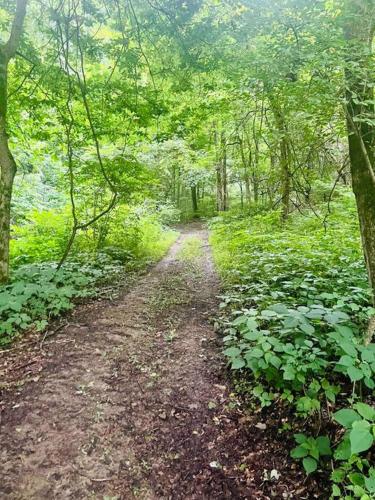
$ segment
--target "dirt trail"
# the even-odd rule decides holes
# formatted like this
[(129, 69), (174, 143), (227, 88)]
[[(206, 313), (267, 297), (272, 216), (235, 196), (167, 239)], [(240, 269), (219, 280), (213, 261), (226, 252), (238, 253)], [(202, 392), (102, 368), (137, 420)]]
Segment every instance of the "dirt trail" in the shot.
[[(206, 231), (196, 224), (183, 232), (166, 257), (116, 302), (96, 303), (78, 308), (73, 314), (68, 327), (43, 345), (42, 355), (35, 350), (30, 364), (35, 366), (29, 381), (4, 395), (1, 425), (0, 474), (0, 499), (76, 499), (261, 498), (245, 485), (245, 479), (239, 471), (240, 455), (236, 448), (244, 444), (237, 428), (236, 415), (228, 409), (228, 390), (223, 379), (223, 368), (217, 339), (209, 320), (216, 303), (218, 281), (214, 271)], [(179, 253), (190, 238), (201, 239), (201, 255), (184, 261), (179, 258)]]

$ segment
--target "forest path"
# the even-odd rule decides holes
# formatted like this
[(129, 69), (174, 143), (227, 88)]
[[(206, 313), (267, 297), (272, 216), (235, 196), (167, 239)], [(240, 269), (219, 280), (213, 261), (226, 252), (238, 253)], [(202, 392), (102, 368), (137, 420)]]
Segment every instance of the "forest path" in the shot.
[(43, 344), (42, 353), (34, 352), (34, 358), (21, 366), (32, 367), (31, 378), (5, 394), (1, 424), (0, 475), (0, 499), (169, 499), (264, 498), (256, 488), (249, 471), (240, 472), (244, 453), (251, 455), (235, 399), (229, 394), (218, 340), (209, 319), (216, 308), (219, 285), (213, 266), (206, 230), (198, 224), (190, 224), (182, 233), (165, 258), (138, 281), (134, 287), (115, 302), (95, 303), (77, 308), (65, 329)]

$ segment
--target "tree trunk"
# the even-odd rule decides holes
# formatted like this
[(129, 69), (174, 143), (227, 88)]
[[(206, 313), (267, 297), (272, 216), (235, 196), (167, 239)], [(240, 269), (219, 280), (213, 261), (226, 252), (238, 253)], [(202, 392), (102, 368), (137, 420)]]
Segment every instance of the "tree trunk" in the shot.
[(240, 196), (241, 207), (242, 211), (244, 207), (244, 201), (243, 186), (241, 180), (239, 180)]
[(8, 281), (9, 277), (9, 255), (10, 233), (10, 219), (11, 201), (14, 178), (16, 173), (16, 164), (9, 148), (7, 129), (8, 73), (8, 69), (9, 61), (15, 56), (22, 32), (23, 23), (26, 12), (26, 6), (27, 0), (17, 0), (15, 16), (12, 24), (11, 31), (8, 41), (4, 44), (0, 45), (0, 171), (1, 169), (0, 178), (0, 283), (4, 283)]
[[(358, 0), (353, 2), (348, 0), (345, 21), (344, 32), (348, 47), (348, 62), (346, 72), (346, 79), (347, 95), (346, 110), (350, 163), (351, 167), (352, 186), (356, 198), (363, 249), (370, 284), (375, 298), (375, 167), (373, 148), (375, 144), (375, 127), (369, 120), (375, 120), (375, 116), (373, 103), (374, 95), (372, 86), (367, 85), (373, 80), (369, 64), (375, 25), (374, 17), (375, 11), (375, 1)], [(366, 114), (367, 121), (357, 121), (358, 117)]]
[(282, 212), (282, 217), (284, 220), (288, 217), (290, 209), (291, 182), (290, 169), (290, 154), (289, 145), (286, 137), (285, 136), (281, 139), (280, 148), (280, 156), (281, 178), (281, 190)]
[(276, 126), (281, 137), (279, 142), (280, 152), (281, 189), (281, 199), (282, 207), (281, 216), (284, 220), (288, 217), (290, 210), (291, 182), (291, 158), (288, 131), (282, 111), (273, 98), (270, 98), (271, 107), (274, 115)]
[(4, 283), (8, 281), (9, 275), (9, 255), (10, 233), (10, 218), (11, 200), (14, 177), (16, 172), (16, 165), (8, 147), (8, 142), (5, 131), (0, 121), (0, 166), (1, 170), (0, 187), (0, 273), (0, 283)]
[(243, 141), (240, 137), (239, 139), (239, 146), (244, 173), (243, 177), (245, 186), (245, 195), (247, 204), (251, 204), (251, 196), (250, 181), (249, 168), (251, 165), (252, 157), (251, 148), (249, 151), (249, 163), (246, 158), (244, 148)]
[(194, 214), (197, 215), (198, 211), (198, 207), (197, 192), (197, 186), (195, 185), (193, 186), (191, 186), (191, 190), (192, 204)]

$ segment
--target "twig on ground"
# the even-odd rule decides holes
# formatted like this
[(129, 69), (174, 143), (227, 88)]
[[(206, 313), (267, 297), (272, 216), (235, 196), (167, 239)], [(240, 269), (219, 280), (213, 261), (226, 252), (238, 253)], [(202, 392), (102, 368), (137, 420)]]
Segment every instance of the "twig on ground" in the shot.
[(40, 343), (40, 349), (42, 349), (43, 344), (46, 339), (54, 335), (64, 328), (64, 327), (68, 325), (68, 322), (65, 322), (57, 327), (56, 329), (51, 332), (46, 331), (41, 342)]

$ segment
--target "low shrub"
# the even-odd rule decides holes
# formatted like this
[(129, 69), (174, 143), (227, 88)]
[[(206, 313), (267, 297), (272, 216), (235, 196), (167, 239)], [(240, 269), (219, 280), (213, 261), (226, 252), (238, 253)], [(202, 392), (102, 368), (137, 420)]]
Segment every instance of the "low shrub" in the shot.
[[(225, 351), (231, 368), (244, 383), (248, 396), (263, 407), (278, 405), (293, 411), (298, 429), (298, 419), (304, 419), (307, 432), (295, 434), (297, 445), (291, 456), (302, 460), (306, 473), (312, 473), (319, 467), (327, 467), (332, 458), (335, 463), (335, 471), (332, 475), (332, 495), (365, 500), (374, 494), (374, 472), (366, 454), (371, 453), (374, 435), (373, 413), (369, 408), (374, 394), (375, 344), (363, 342), (369, 318), (374, 315), (361, 248), (354, 201), (348, 193), (342, 191), (333, 204), (331, 216), (325, 218), (323, 205), (320, 211), (321, 219), (311, 215), (294, 215), (283, 225), (278, 213), (247, 215), (230, 213), (213, 221), (211, 241), (213, 245), (214, 257), (225, 283), (225, 292), (221, 297), (221, 316), (219, 320), (224, 336)], [(318, 428), (328, 430), (324, 436), (316, 433)], [(352, 415), (352, 421), (343, 419), (341, 415)], [(343, 425), (348, 430), (342, 431), (337, 424)]]

